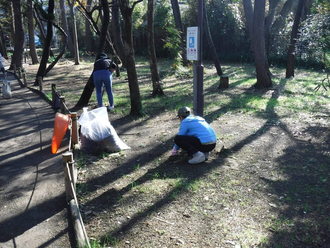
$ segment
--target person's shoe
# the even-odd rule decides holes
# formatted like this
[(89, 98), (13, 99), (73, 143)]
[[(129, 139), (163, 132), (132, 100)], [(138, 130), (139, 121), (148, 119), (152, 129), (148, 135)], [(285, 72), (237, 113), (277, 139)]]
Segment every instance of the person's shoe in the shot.
[(205, 157), (205, 161), (207, 161), (209, 157), (209, 152), (204, 152)]
[(110, 105), (107, 107), (108, 111), (113, 111), (114, 110), (114, 106), (110, 106)]
[(203, 153), (199, 151), (197, 152), (194, 154), (193, 153), (193, 158), (189, 160), (188, 161), (189, 164), (196, 164), (204, 162), (206, 158), (205, 157), (204, 153)]

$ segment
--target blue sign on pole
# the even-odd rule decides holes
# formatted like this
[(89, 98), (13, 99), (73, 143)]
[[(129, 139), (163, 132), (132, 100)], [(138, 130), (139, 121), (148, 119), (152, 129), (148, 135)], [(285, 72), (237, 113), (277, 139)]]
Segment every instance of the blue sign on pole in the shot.
[(187, 60), (192, 60), (197, 61), (198, 59), (198, 27), (188, 27), (187, 30)]

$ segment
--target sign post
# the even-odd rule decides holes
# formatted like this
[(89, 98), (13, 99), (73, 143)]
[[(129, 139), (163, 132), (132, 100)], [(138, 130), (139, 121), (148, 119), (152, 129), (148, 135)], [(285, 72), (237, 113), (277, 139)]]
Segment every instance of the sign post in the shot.
[(203, 76), (202, 53), (202, 45), (203, 23), (203, 0), (199, 0), (198, 11), (198, 27), (187, 27), (187, 59), (194, 61), (194, 69), (193, 92), (193, 103), (194, 113), (199, 116), (203, 116), (204, 99), (203, 92)]

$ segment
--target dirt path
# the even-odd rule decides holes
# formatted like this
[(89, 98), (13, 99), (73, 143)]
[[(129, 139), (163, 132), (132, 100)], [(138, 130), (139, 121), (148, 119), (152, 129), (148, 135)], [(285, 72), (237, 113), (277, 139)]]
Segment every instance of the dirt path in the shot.
[(21, 247), (70, 247), (67, 219), (67, 213), (60, 156), (54, 156), (50, 154), (50, 141), (52, 133), (54, 112), (46, 102), (26, 88), (21, 88), (18, 83), (13, 77), (9, 76), (11, 82), (13, 98), (9, 99), (0, 98), (0, 170), (0, 248)]

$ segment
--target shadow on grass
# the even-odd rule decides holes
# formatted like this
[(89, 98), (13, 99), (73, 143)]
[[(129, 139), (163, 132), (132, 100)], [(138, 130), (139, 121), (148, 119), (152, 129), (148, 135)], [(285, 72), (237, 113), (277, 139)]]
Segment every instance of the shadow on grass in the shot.
[(269, 185), (269, 190), (279, 199), (275, 204), (279, 206), (286, 206), (278, 212), (278, 218), (274, 219), (271, 228), (272, 234), (267, 243), (261, 247), (328, 247), (330, 240), (330, 219), (329, 215), (330, 209), (330, 158), (329, 154), (330, 146), (330, 127), (307, 127), (303, 132), (318, 141), (301, 140), (292, 137), (293, 145), (286, 148), (284, 154), (276, 160), (279, 165), (279, 169), (286, 175), (287, 179), (283, 181), (276, 181), (264, 179)]
[[(329, 134), (329, 128), (311, 127), (307, 128), (305, 132), (324, 141), (313, 144), (312, 143), (296, 139), (289, 129), (275, 111), (280, 93), (285, 86), (286, 80), (281, 80), (271, 97), (264, 112), (260, 112), (259, 116), (267, 121), (254, 133), (228, 148), (227, 152), (221, 154), (221, 158), (215, 163), (211, 163), (203, 167), (190, 167), (179, 165), (169, 166), (170, 161), (166, 160), (156, 167), (149, 170), (131, 184), (119, 190), (111, 189), (87, 204), (101, 203), (108, 208), (116, 204), (121, 197), (131, 189), (132, 185), (137, 186), (153, 179), (155, 174), (165, 178), (177, 178), (179, 174), (184, 179), (184, 183), (180, 184), (175, 187), (163, 197), (143, 211), (131, 217), (128, 221), (118, 228), (104, 235), (101, 239), (104, 244), (109, 243), (109, 237), (119, 238), (141, 221), (152, 213), (162, 208), (173, 201), (173, 196), (182, 194), (187, 187), (206, 174), (223, 164), (223, 159), (234, 154), (269, 131), (275, 125), (285, 133), (293, 143), (292, 147), (287, 147), (283, 156), (278, 159), (279, 169), (287, 175), (287, 181), (272, 181), (268, 179), (262, 179), (269, 184), (269, 191), (284, 200), (274, 203), (285, 206), (284, 210), (278, 210), (279, 217), (275, 220), (276, 224), (271, 227), (272, 235), (260, 246), (269, 247), (325, 247), (324, 245), (329, 243), (329, 235), (327, 231), (330, 227), (330, 221), (328, 216), (330, 199), (329, 194), (330, 185), (329, 156), (326, 152), (329, 148), (330, 139)], [(163, 144), (159, 145), (147, 152), (131, 159), (121, 166), (102, 176), (93, 180), (88, 184), (106, 185), (133, 171), (137, 158), (141, 167), (152, 161), (166, 152), (173, 141), (168, 140)], [(239, 97), (232, 95), (231, 100), (228, 104), (209, 114), (205, 118), (210, 121), (217, 119), (220, 115), (232, 110), (234, 106), (238, 108), (244, 108), (251, 100), (251, 94), (249, 90)], [(188, 96), (182, 96), (172, 99), (171, 105), (165, 103), (164, 109), (173, 109), (184, 101), (188, 101)], [(115, 126), (124, 123), (129, 124), (129, 118), (116, 121)], [(124, 131), (128, 131), (134, 128), (134, 125), (128, 125)], [(258, 95), (265, 94), (261, 90)], [(90, 188), (91, 192), (97, 188)]]

